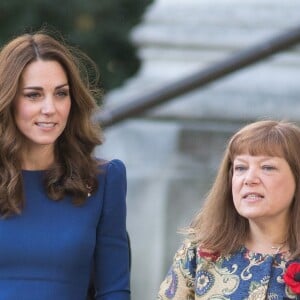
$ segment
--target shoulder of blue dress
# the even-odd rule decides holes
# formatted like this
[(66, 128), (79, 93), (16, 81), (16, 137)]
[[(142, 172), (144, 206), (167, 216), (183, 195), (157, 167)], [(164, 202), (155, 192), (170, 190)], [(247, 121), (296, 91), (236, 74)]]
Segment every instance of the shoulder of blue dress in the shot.
[(106, 175), (110, 176), (111, 175), (115, 175), (120, 174), (122, 178), (123, 177), (126, 176), (126, 169), (125, 165), (122, 160), (117, 159), (113, 159), (109, 161), (101, 159), (97, 159), (98, 163), (98, 167), (100, 175)]
[(106, 169), (112, 167), (125, 169), (125, 165), (124, 162), (119, 159), (106, 160), (102, 159), (96, 158), (96, 160), (98, 164), (98, 168), (101, 169)]

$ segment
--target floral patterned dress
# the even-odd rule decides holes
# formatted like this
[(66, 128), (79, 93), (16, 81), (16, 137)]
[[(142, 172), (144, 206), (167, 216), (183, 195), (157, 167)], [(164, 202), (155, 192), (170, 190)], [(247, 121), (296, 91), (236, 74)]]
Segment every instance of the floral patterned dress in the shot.
[(215, 300), (273, 300), (296, 299), (296, 295), (286, 285), (283, 280), (283, 276), (288, 262), (287, 257), (287, 253), (280, 253), (272, 255), (257, 253), (250, 251), (244, 247), (232, 254), (227, 256), (221, 256), (215, 253), (210, 253), (203, 251), (193, 243), (185, 242), (175, 255), (173, 264), (164, 281), (162, 282), (157, 299), (162, 300), (170, 299), (177, 300), (196, 300), (200, 299)]

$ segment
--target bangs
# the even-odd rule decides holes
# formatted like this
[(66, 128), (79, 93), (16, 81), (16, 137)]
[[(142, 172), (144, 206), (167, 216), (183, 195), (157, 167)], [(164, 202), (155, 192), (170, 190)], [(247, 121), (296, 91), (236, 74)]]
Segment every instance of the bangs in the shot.
[(287, 144), (284, 136), (280, 131), (276, 130), (266, 131), (261, 132), (257, 131), (250, 131), (248, 134), (244, 132), (244, 133), (236, 136), (232, 139), (229, 150), (230, 155), (232, 159), (237, 155), (248, 154), (254, 156), (264, 156), (285, 157)]

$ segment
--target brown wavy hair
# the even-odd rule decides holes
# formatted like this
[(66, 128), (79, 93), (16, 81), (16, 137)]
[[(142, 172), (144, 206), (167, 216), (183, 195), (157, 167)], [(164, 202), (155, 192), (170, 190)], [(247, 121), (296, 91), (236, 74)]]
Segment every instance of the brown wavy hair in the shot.
[[(98, 124), (92, 121), (92, 115), (97, 108), (95, 99), (99, 91), (96, 86), (98, 78), (97, 68), (93, 61), (81, 51), (66, 44), (62, 38), (59, 39), (41, 30), (35, 33), (22, 35), (10, 41), (1, 49), (0, 56), (0, 215), (4, 217), (21, 212), (24, 202), (20, 155), (22, 150), (23, 136), (16, 127), (13, 115), (13, 102), (17, 94), (20, 78), (25, 67), (35, 60), (54, 61), (60, 63), (67, 75), (71, 98), (71, 108), (66, 128), (55, 143), (55, 162), (45, 173), (45, 189), (50, 198), (54, 200), (60, 200), (66, 195), (71, 195), (75, 204), (81, 204), (87, 199), (87, 194), (93, 192), (97, 186), (96, 176), (98, 172), (97, 161), (92, 154), (95, 146), (102, 144), (102, 133)], [(90, 80), (91, 71), (94, 79)]]
[(300, 214), (300, 191), (299, 187), (300, 173), (300, 157), (299, 153), (300, 145), (300, 131), (299, 127), (292, 123), (284, 121), (266, 120), (261, 120), (245, 126), (240, 130), (230, 139), (226, 149), (218, 172), (215, 181), (206, 198), (201, 210), (195, 217), (187, 231), (191, 240), (205, 248), (224, 255), (229, 254), (241, 248), (244, 244), (249, 232), (249, 224), (247, 219), (239, 215), (235, 208), (233, 203), (232, 192), (233, 160), (238, 155), (248, 153), (251, 155), (264, 155), (275, 156), (283, 158), (287, 161), (292, 171), (296, 184), (296, 188), (294, 198), (290, 212), (290, 224), (288, 224), (287, 239), (289, 246), (291, 257), (300, 257), (300, 230), (299, 226)]

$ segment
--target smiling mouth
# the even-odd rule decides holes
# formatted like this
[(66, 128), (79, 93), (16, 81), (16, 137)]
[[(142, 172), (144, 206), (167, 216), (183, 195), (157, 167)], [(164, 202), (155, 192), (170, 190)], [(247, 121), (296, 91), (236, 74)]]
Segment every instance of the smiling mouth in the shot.
[(246, 194), (247, 195), (243, 196), (243, 199), (254, 200), (258, 200), (259, 198), (259, 200), (264, 198), (265, 197), (259, 194)]
[(49, 122), (37, 122), (36, 125), (43, 128), (54, 128), (56, 124), (57, 123)]

